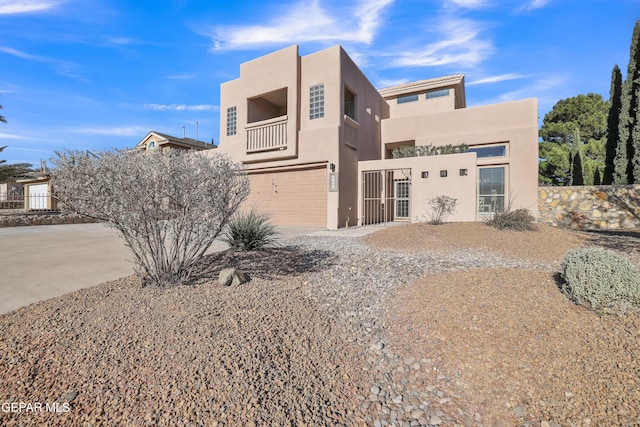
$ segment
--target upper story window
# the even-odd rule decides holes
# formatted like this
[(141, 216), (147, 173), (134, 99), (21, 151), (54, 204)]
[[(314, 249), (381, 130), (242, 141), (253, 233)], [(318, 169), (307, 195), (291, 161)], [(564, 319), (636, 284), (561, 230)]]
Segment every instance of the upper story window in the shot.
[(156, 144), (154, 140), (151, 140), (147, 145), (147, 149), (152, 149), (156, 148)]
[(356, 95), (346, 87), (344, 89), (344, 114), (349, 117), (355, 121), (357, 121), (356, 111)]
[(397, 98), (397, 103), (399, 104), (404, 103), (413, 102), (418, 100), (418, 94), (410, 94), (412, 95), (408, 95), (400, 97)]
[(430, 91), (426, 93), (426, 98), (429, 99), (446, 96), (450, 95), (449, 94), (450, 89), (441, 89), (443, 90), (438, 90)]
[(498, 145), (482, 147), (472, 147), (467, 150), (470, 152), (476, 152), (477, 158), (498, 157), (502, 157), (506, 156), (506, 145)]
[(226, 135), (229, 136), (236, 135), (237, 123), (237, 111), (235, 106), (227, 109), (227, 130)]
[(310, 108), (309, 119), (311, 120), (324, 117), (324, 84), (319, 84), (317, 85), (310, 86)]

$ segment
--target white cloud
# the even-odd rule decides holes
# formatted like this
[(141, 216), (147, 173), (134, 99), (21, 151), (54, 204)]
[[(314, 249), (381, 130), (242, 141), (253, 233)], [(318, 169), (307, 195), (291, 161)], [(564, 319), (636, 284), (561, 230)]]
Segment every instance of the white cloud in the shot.
[(60, 1), (34, 0), (0, 0), (0, 15), (10, 14), (29, 13), (38, 12), (54, 8), (60, 4)]
[(441, 39), (422, 47), (390, 55), (396, 57), (391, 61), (391, 65), (399, 67), (417, 67), (438, 66), (452, 64), (469, 67), (475, 66), (483, 61), (494, 52), (495, 48), (490, 40), (481, 38), (482, 24), (473, 20), (449, 19), (442, 22), (437, 31)]
[(166, 77), (166, 78), (176, 80), (185, 80), (194, 79), (195, 77), (194, 75), (186, 74), (179, 74), (175, 75), (171, 75)]
[(353, 42), (371, 44), (381, 23), (382, 10), (396, 0), (360, 0), (357, 6), (352, 10), (341, 8), (331, 14), (320, 4), (320, 0), (314, 0), (310, 2), (302, 1), (293, 6), (287, 14), (271, 19), (267, 25), (225, 26), (215, 27), (207, 36), (211, 38), (214, 44), (214, 50), (238, 50), (259, 46), (308, 42)]
[(488, 1), (486, 0), (448, 0), (449, 2), (459, 7), (461, 7), (473, 9), (483, 8), (483, 7), (487, 6)]
[(38, 61), (46, 61), (46, 58), (26, 53), (22, 51), (12, 48), (4, 46), (0, 46), (0, 52), (4, 52), (4, 53), (24, 59)]
[(409, 79), (403, 78), (401, 79), (382, 79), (378, 81), (376, 87), (379, 88), (386, 88), (402, 84), (409, 82)]
[(522, 7), (521, 10), (528, 11), (541, 8), (547, 5), (552, 0), (531, 0), (530, 2)]
[(540, 111), (546, 110), (556, 102), (562, 95), (558, 92), (564, 90), (567, 86), (568, 77), (564, 75), (557, 75), (553, 76), (545, 76), (517, 89), (503, 93), (494, 98), (482, 100), (481, 105), (505, 102), (528, 98), (538, 98), (538, 106)]
[(147, 110), (162, 111), (215, 111), (219, 108), (213, 105), (207, 104), (194, 105), (178, 104), (155, 104), (149, 103), (143, 105), (143, 109)]
[(136, 44), (137, 42), (138, 41), (132, 38), (122, 37), (108, 37), (106, 40), (108, 44), (113, 45), (127, 45)]
[(22, 135), (11, 133), (6, 133), (0, 132), (0, 139), (20, 140), (34, 140), (34, 138), (30, 138)]
[(512, 73), (507, 73), (509, 74), (504, 74), (486, 77), (482, 78), (466, 83), (466, 86), (479, 85), (484, 84), (488, 84), (505, 81), (519, 79), (526, 77), (524, 75)]
[(149, 132), (149, 129), (138, 126), (132, 127), (118, 127), (96, 128), (84, 128), (72, 129), (72, 133), (91, 135), (98, 135), (121, 136), (139, 136), (141, 137), (145, 135)]

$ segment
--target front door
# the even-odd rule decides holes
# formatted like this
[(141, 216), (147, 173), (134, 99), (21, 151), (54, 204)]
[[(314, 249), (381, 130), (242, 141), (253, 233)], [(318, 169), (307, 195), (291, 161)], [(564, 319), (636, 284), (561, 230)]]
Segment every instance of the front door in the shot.
[(394, 216), (394, 220), (408, 220), (410, 213), (410, 188), (411, 182), (407, 180), (401, 181), (395, 181), (395, 195)]

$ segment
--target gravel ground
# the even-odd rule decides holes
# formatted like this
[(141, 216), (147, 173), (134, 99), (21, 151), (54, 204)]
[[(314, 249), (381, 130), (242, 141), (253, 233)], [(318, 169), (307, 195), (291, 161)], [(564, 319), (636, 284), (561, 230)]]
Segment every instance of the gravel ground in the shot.
[[(0, 411), (0, 425), (50, 425), (73, 426), (106, 425), (466, 425), (588, 425), (638, 425), (639, 394), (638, 315), (601, 319), (563, 299), (552, 279), (562, 251), (591, 242), (592, 236), (548, 228), (511, 237), (480, 224), (450, 224), (440, 227), (418, 226), (394, 227), (362, 239), (334, 237), (307, 237), (290, 240), (290, 246), (261, 253), (218, 254), (207, 257), (201, 276), (194, 285), (164, 289), (142, 288), (132, 276), (19, 309), (0, 318), (0, 403), (32, 403), (20, 412)], [(253, 277), (248, 284), (224, 289), (211, 280), (221, 268), (235, 265)], [(34, 403), (69, 403), (69, 411), (57, 414), (34, 410)], [(526, 243), (527, 250), (512, 250)]]

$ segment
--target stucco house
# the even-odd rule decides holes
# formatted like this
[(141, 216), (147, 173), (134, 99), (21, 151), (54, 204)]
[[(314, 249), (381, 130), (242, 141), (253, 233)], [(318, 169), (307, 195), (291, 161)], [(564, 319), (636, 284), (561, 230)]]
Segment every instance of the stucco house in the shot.
[(135, 147), (136, 150), (147, 150), (160, 149), (164, 150), (172, 148), (175, 149), (184, 149), (189, 150), (193, 149), (198, 150), (203, 150), (215, 148), (214, 144), (210, 144), (190, 138), (184, 137), (180, 138), (166, 134), (154, 131), (150, 131), (147, 135), (138, 142)]
[[(251, 194), (246, 203), (270, 213), (274, 224), (318, 226), (330, 229), (388, 221), (422, 221), (428, 214), (428, 199), (447, 194), (460, 202), (451, 221), (476, 221), (511, 203), (513, 207), (525, 207), (537, 216), (537, 99), (531, 99), (466, 109), (464, 75), (456, 75), (414, 82), (377, 90), (339, 45), (304, 56), (299, 55), (298, 46), (294, 45), (240, 65), (240, 77), (221, 84), (221, 130), (220, 151), (245, 164), (251, 183)], [(458, 154), (392, 159), (392, 151), (398, 147), (428, 145), (437, 146), (467, 144), (469, 151)]]

